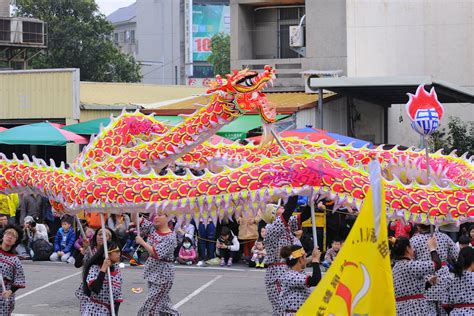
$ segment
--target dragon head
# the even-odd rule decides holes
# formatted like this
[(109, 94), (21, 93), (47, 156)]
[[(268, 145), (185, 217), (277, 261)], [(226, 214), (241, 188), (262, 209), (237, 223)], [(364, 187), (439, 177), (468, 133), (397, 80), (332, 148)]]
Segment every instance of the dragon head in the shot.
[(263, 72), (259, 73), (248, 69), (243, 69), (239, 71), (235, 71), (231, 74), (227, 74), (225, 79), (218, 75), (215, 80), (210, 83), (210, 89), (206, 92), (209, 94), (217, 94), (219, 101), (227, 103), (232, 103), (242, 112), (248, 112), (254, 110), (258, 110), (265, 122), (272, 123), (276, 120), (276, 109), (270, 105), (265, 95), (262, 91), (268, 83), (272, 82), (275, 78), (275, 72), (270, 65), (266, 65)]

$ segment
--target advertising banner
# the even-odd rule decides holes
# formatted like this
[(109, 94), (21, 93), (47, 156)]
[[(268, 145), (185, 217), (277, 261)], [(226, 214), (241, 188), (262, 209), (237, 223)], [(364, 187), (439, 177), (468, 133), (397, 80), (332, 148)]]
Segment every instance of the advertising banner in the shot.
[(211, 40), (212, 36), (220, 32), (230, 34), (230, 8), (226, 5), (193, 5), (193, 13), (192, 17), (193, 29), (192, 36), (193, 34), (193, 61), (206, 61), (211, 53)]

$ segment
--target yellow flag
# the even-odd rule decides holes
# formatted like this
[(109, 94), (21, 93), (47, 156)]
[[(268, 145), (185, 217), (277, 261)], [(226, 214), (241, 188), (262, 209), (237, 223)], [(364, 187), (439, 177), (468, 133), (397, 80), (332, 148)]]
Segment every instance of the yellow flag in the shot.
[[(371, 187), (368, 191), (361, 210), (354, 225), (341, 250), (325, 275), (310, 296), (298, 311), (296, 315), (396, 315), (396, 310), (392, 275), (390, 263), (385, 212), (385, 195), (381, 183), (380, 172), (378, 173), (377, 185), (374, 185), (374, 180), (371, 176)], [(380, 165), (375, 166), (380, 171)], [(377, 191), (377, 195), (372, 193)]]

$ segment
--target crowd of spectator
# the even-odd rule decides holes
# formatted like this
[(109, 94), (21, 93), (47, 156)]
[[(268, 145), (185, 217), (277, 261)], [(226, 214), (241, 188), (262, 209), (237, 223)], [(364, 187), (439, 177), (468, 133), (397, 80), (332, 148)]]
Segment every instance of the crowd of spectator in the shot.
[[(176, 263), (187, 265), (217, 265), (230, 267), (238, 261), (251, 267), (266, 268), (265, 231), (265, 214), (259, 211), (255, 216), (226, 217), (222, 219), (206, 218), (178, 220), (176, 217), (169, 222), (170, 228), (176, 232), (177, 244), (175, 251)], [(16, 224), (22, 227), (24, 231), (23, 238), (15, 250), (21, 259), (60, 261), (73, 264), (79, 254), (83, 252), (83, 236), (77, 226), (74, 217), (66, 215), (59, 217), (53, 214), (48, 200), (36, 194), (20, 194), (0, 195), (0, 228), (8, 224)], [(357, 214), (348, 207), (343, 207), (333, 212), (334, 202), (327, 200), (322, 200), (317, 204), (316, 213), (324, 213), (325, 227), (317, 227), (318, 246), (322, 251), (324, 260), (321, 264), (324, 269), (329, 267), (337, 255), (355, 220)], [(122, 260), (129, 260), (132, 265), (140, 265), (146, 259), (147, 253), (135, 243), (136, 231), (136, 221), (132, 214), (111, 214), (106, 220), (107, 228), (114, 232), (122, 251)], [(458, 233), (448, 232), (449, 236), (456, 242), (459, 248), (474, 246), (474, 225), (470, 227), (462, 225)], [(411, 238), (416, 231), (415, 226), (396, 219), (389, 224), (389, 236)], [(303, 230), (295, 232), (295, 236), (299, 239), (307, 256), (313, 252), (313, 244), (311, 226), (303, 225)], [(100, 221), (94, 220), (90, 213), (82, 222), (83, 228), (87, 241), (90, 243), (96, 231), (100, 226)], [(302, 204), (308, 201), (298, 201)]]

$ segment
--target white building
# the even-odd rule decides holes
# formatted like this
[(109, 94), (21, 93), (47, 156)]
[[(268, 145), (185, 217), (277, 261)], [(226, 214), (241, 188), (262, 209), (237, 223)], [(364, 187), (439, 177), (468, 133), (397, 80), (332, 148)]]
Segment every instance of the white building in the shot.
[[(414, 93), (417, 84), (424, 83), (437, 87), (440, 101), (445, 102), (446, 116), (440, 128), (446, 127), (451, 115), (456, 115), (468, 122), (474, 121), (474, 95), (474, 1), (466, 0), (445, 1), (441, 0), (414, 1), (390, 0), (381, 1), (363, 0), (278, 0), (269, 2), (264, 0), (231, 0), (231, 62), (233, 69), (248, 65), (256, 69), (268, 63), (276, 68), (278, 79), (274, 89), (281, 91), (301, 91), (316, 92), (319, 87), (338, 93), (339, 99), (324, 104), (322, 112), (316, 108), (302, 110), (296, 114), (297, 127), (302, 127), (307, 124), (379, 143), (398, 143), (406, 145), (418, 145), (418, 138), (412, 130), (402, 108), (403, 121), (399, 123), (400, 107), (391, 102), (405, 103), (408, 99), (406, 92)], [(301, 54), (290, 48), (289, 27), (301, 25), (304, 38), (303, 49)], [(334, 78), (312, 79), (312, 90), (309, 83), (310, 72), (324, 77), (336, 74), (356, 81)], [(447, 104), (461, 99), (470, 104)], [(382, 90), (377, 81), (383, 81), (386, 86)], [(304, 80), (300, 80), (302, 71), (307, 73)]]
[(136, 59), (138, 52), (138, 42), (136, 38), (136, 2), (126, 7), (121, 8), (115, 11), (106, 19), (114, 25), (113, 41), (115, 45), (119, 47), (122, 52), (131, 55)]
[[(398, 1), (394, 0), (380, 2), (365, 0), (348, 0), (346, 5), (347, 11), (347, 53), (348, 59), (347, 76), (352, 77), (362, 77), (429, 76), (434, 81), (448, 83), (465, 89), (474, 93), (474, 1), (466, 0), (444, 1), (440, 0), (418, 1)], [(388, 110), (388, 143), (418, 144), (419, 139), (409, 126), (409, 120), (402, 105), (393, 105)], [(474, 105), (466, 103), (444, 103), (446, 114), (441, 127), (446, 127), (450, 116), (456, 116), (467, 122), (474, 124)], [(399, 122), (400, 112), (404, 121)]]

